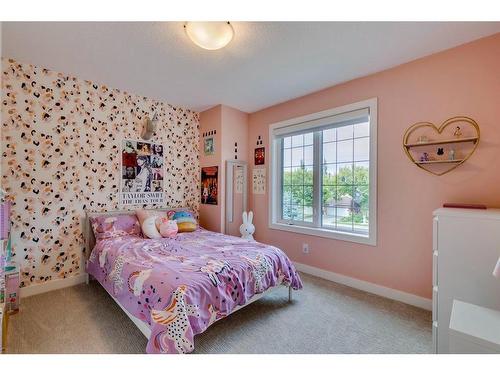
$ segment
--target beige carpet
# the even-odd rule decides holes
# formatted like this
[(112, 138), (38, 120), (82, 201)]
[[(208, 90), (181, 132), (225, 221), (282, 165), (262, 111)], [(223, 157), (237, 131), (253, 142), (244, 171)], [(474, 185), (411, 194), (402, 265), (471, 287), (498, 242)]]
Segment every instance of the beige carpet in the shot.
[[(429, 353), (431, 349), (431, 316), (429, 312), (311, 276), (302, 274), (305, 289), (293, 293), (293, 303), (288, 303), (288, 292), (286, 288), (280, 289), (249, 306), (218, 322), (201, 335), (195, 337), (195, 353)], [(73, 287), (31, 297), (22, 300), (21, 312), (11, 317), (9, 326), (7, 348), (7, 353), (145, 353), (146, 339), (97, 282), (93, 282), (88, 286), (84, 284)]]

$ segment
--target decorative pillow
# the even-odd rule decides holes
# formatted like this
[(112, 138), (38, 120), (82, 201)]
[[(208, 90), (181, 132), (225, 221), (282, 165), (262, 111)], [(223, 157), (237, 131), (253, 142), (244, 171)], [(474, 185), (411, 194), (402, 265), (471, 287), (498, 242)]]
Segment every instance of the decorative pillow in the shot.
[(163, 217), (157, 218), (156, 224), (159, 231), (162, 237), (167, 238), (173, 238), (177, 235), (178, 231), (178, 226), (175, 220), (170, 220), (167, 216)]
[(177, 223), (179, 233), (184, 232), (191, 232), (197, 230), (197, 222), (192, 213), (188, 211), (183, 210), (175, 211), (173, 210), (168, 212), (168, 216), (171, 220), (175, 220)]
[(115, 216), (102, 216), (92, 217), (90, 220), (96, 240), (129, 235), (141, 236), (141, 228), (136, 216), (136, 215), (123, 214)]
[(149, 217), (145, 219), (141, 226), (143, 234), (147, 237), (151, 239), (155, 239), (162, 238), (162, 236), (159, 232), (157, 227), (156, 222), (158, 218), (156, 215)]
[(152, 239), (161, 238), (161, 236), (158, 230), (156, 222), (159, 217), (159, 213), (153, 210), (139, 209), (135, 211), (141, 227), (143, 234), (147, 237)]

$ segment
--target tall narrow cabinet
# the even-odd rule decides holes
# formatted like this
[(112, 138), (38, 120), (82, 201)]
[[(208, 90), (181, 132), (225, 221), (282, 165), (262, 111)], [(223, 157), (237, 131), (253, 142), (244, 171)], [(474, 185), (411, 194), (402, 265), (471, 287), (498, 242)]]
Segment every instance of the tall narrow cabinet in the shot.
[(500, 310), (500, 280), (494, 277), (492, 273), (500, 253), (500, 209), (477, 210), (467, 209), (441, 208), (434, 211), (433, 229), (433, 346), (436, 353), (450, 353), (449, 344), (449, 330), (450, 318), (454, 299), (496, 310)]

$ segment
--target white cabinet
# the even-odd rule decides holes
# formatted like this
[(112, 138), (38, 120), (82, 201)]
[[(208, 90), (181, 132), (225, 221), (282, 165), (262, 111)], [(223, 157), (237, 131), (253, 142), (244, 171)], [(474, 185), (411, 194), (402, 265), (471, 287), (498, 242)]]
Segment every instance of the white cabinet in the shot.
[(500, 209), (478, 210), (442, 208), (434, 211), (433, 232), (433, 339), (435, 353), (450, 353), (449, 338), (449, 329), (451, 312), (454, 299), (496, 310), (500, 310), (500, 280), (494, 277), (492, 273), (500, 253)]
[(452, 310), (449, 329), (449, 347), (451, 353), (468, 354), (496, 354), (500, 353), (500, 311), (490, 309), (456, 300), (454, 300)]

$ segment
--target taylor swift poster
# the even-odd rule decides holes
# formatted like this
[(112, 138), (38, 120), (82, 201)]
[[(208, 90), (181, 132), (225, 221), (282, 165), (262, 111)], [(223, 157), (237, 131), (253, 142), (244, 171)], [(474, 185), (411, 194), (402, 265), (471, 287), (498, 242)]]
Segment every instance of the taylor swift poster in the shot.
[(122, 205), (132, 205), (159, 204), (163, 203), (164, 198), (163, 185), (163, 146), (149, 142), (130, 140), (123, 140), (122, 145), (122, 153), (120, 199)]

